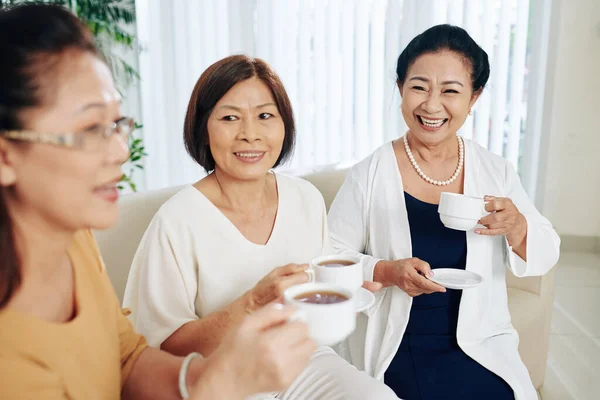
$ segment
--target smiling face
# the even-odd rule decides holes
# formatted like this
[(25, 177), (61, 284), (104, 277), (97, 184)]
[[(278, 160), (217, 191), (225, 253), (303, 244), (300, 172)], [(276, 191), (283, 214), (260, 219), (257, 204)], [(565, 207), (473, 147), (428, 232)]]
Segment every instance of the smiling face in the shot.
[(92, 150), (88, 147), (70, 148), (48, 144), (13, 141), (0, 138), (0, 184), (6, 197), (9, 209), (16, 218), (24, 214), (45, 221), (60, 229), (71, 230), (86, 228), (104, 229), (116, 223), (118, 216), (117, 200), (118, 196), (116, 185), (122, 175), (120, 166), (128, 157), (127, 144), (117, 134), (100, 140), (92, 131), (99, 126), (108, 126), (120, 118), (120, 96), (115, 87), (108, 67), (93, 54), (80, 52), (63, 55), (50, 87), (42, 90), (46, 95), (41, 106), (23, 111), (19, 117), (24, 123), (22, 128), (30, 131), (48, 133), (83, 132), (83, 140), (103, 144)]
[(464, 123), (470, 110), (478, 98), (479, 93), (473, 93), (470, 67), (464, 58), (453, 52), (444, 51), (420, 55), (409, 68), (405, 81), (400, 87), (402, 102), (401, 108), (404, 119), (410, 130), (420, 141), (426, 144), (436, 144), (453, 137)]
[(216, 104), (207, 122), (210, 150), (216, 164), (215, 170), (222, 174), (224, 173), (237, 180), (253, 180), (263, 178), (276, 163), (281, 153), (285, 134), (285, 126), (271, 91), (267, 85), (261, 79), (251, 78), (235, 84)]

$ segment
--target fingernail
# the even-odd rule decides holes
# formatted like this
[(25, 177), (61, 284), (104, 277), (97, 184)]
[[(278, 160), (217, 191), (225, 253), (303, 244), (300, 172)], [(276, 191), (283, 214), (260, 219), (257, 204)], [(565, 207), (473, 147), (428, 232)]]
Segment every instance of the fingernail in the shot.
[(427, 272), (427, 276), (432, 277), (434, 276), (434, 272), (430, 270), (430, 271)]
[(477, 229), (474, 231), (476, 234), (481, 234), (481, 230)]

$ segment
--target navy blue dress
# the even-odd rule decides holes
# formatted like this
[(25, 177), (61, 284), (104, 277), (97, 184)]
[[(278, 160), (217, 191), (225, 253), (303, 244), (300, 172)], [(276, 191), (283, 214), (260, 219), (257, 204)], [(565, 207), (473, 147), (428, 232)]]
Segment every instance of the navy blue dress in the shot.
[[(514, 399), (513, 391), (505, 381), (473, 360), (462, 351), (457, 343), (456, 335), (459, 307), (462, 291), (447, 289), (446, 293), (438, 293), (417, 296), (413, 300), (408, 325), (399, 349), (385, 374), (384, 381), (401, 398), (405, 400), (469, 399), (503, 400)], [(437, 210), (437, 205), (423, 202), (405, 192), (405, 197), (411, 236), (413, 256), (428, 262), (432, 268), (451, 268), (464, 269), (466, 265), (467, 245), (465, 232), (449, 229), (441, 223)]]

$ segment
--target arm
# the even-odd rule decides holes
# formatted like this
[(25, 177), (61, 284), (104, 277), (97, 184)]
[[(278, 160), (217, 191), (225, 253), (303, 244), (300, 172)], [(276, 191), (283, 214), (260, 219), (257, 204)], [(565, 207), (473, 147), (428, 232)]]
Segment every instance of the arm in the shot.
[[(379, 284), (385, 284), (380, 274), (376, 272), (376, 265), (382, 260), (365, 254), (369, 236), (367, 220), (368, 211), (365, 192), (357, 179), (351, 169), (347, 175), (330, 208), (328, 218), (329, 237), (331, 241), (331, 246), (336, 253), (358, 257), (361, 261), (363, 269), (363, 279), (365, 283), (364, 287), (370, 290), (373, 289), (376, 300), (372, 307), (364, 312), (368, 315), (372, 315), (378, 308), (386, 291), (380, 289)], [(375, 286), (368, 282), (376, 282)]]
[[(181, 399), (178, 384), (178, 376), (183, 358), (174, 356), (156, 349), (150, 348), (146, 348), (139, 356), (132, 367), (131, 372), (125, 380), (122, 394), (122, 398), (126, 400), (147, 399)], [(196, 373), (200, 366), (200, 363), (194, 363), (190, 366), (189, 377)]]
[(193, 258), (193, 242), (189, 235), (178, 235), (176, 229), (164, 218), (156, 217), (152, 222), (141, 243), (133, 262), (124, 297), (124, 306), (132, 309), (131, 319), (136, 330), (146, 336), (150, 345), (154, 347), (159, 347), (176, 355), (184, 356), (194, 351), (208, 355), (217, 347), (225, 333), (245, 316), (248, 305), (248, 296), (244, 295), (224, 309), (201, 318), (196, 314), (195, 301), (198, 294), (198, 278), (196, 262)]
[[(511, 164), (507, 163), (506, 181), (507, 189), (507, 197), (511, 198), (526, 220), (526, 231), (524, 240), (520, 243), (506, 241), (508, 264), (513, 273), (518, 277), (529, 276), (539, 276), (548, 272), (558, 261), (560, 250), (560, 239), (550, 222), (540, 214), (526, 194), (522, 186), (517, 172)], [(519, 256), (525, 254), (525, 258)]]
[(134, 260), (128, 281), (124, 299), (124, 306), (131, 308), (133, 312), (131, 318), (136, 329), (147, 337), (149, 344), (154, 347), (159, 347), (173, 354), (183, 356), (195, 351), (208, 356), (219, 346), (225, 334), (242, 321), (247, 314), (276, 299), (285, 288), (307, 279), (304, 266), (290, 265), (277, 268), (264, 278), (256, 286), (222, 309), (201, 318), (197, 315), (195, 302), (198, 295), (199, 277), (197, 271), (198, 266), (193, 254), (194, 244), (191, 234), (177, 235), (175, 228), (170, 226), (169, 221), (159, 217), (154, 219), (144, 236)]
[(321, 209), (322, 231), (322, 255), (328, 255), (334, 253), (334, 249), (332, 244), (331, 239), (330, 231), (328, 225), (328, 219), (326, 207), (324, 200), (322, 196), (319, 192), (321, 202), (320, 203)]
[[(331, 237), (334, 249), (339, 253), (352, 255), (360, 258), (363, 265), (363, 276), (365, 281), (372, 281), (387, 287), (397, 286), (411, 297), (436, 292), (445, 292), (444, 288), (425, 278), (424, 275), (432, 273), (429, 264), (419, 259), (413, 258), (389, 261), (376, 258), (365, 254), (370, 235), (368, 221), (368, 206), (367, 196), (362, 186), (351, 170), (348, 174), (330, 209), (329, 218)], [(376, 302), (365, 314), (371, 315), (378, 307), (386, 291), (375, 292)]]
[(260, 280), (254, 287), (221, 311), (213, 313), (197, 321), (187, 323), (170, 336), (163, 344), (162, 348), (176, 354), (187, 354), (192, 351), (196, 351), (206, 355), (211, 354), (222, 342), (222, 338), (233, 328), (246, 318), (248, 313), (254, 312), (272, 302), (281, 300), (283, 293), (288, 287), (298, 284), (307, 282), (308, 276), (305, 271), (309, 265), (288, 264), (284, 266), (276, 268)]
[(486, 211), (496, 211), (480, 220), (488, 229), (478, 229), (474, 232), (485, 235), (504, 235), (504, 240), (506, 264), (517, 277), (534, 276), (539, 276), (548, 272), (558, 262), (560, 239), (548, 220), (541, 215), (526, 195), (516, 171), (510, 163), (506, 162), (505, 187), (505, 197), (501, 198), (487, 196)]
[[(252, 394), (271, 391), (279, 391), (290, 385), (307, 364), (315, 348), (315, 344), (309, 339), (307, 326), (302, 322), (285, 323), (296, 311), (288, 308), (267, 307), (247, 318), (223, 339), (223, 345), (207, 359), (194, 358), (190, 364), (186, 379), (188, 391), (192, 400), (216, 399), (241, 400)], [(180, 399), (178, 380), (179, 373), (183, 359), (149, 347), (141, 354), (125, 384), (123, 398), (128, 400), (145, 399)]]
[(365, 191), (351, 169), (347, 175), (330, 208), (329, 212), (328, 221), (331, 241), (333, 249), (338, 253), (359, 257), (363, 265), (363, 276), (365, 281), (376, 281), (374, 275), (375, 265), (382, 260), (365, 254), (369, 235), (367, 219), (368, 209)]
[[(166, 399), (181, 400), (178, 380), (183, 358), (166, 353), (157, 349), (147, 348), (137, 360), (130, 375), (125, 383), (122, 395), (123, 400), (141, 400)], [(228, 356), (216, 356), (205, 359), (196, 358), (190, 363), (186, 379), (187, 387), (190, 399), (198, 400), (224, 398), (233, 400), (242, 399), (252, 393), (249, 385), (237, 385), (232, 383), (236, 381), (229, 366)]]
[[(183, 359), (153, 348), (145, 348), (133, 364), (131, 373), (126, 378), (121, 398), (128, 400), (139, 400), (166, 399), (181, 400), (178, 384), (178, 376)], [(8, 357), (0, 355), (0, 374), (2, 381), (0, 388), (0, 399), (21, 400), (40, 399), (49, 400), (67, 400), (67, 395), (64, 391), (62, 378), (40, 364), (30, 360)], [(197, 382), (201, 389), (191, 398), (198, 400), (223, 398), (235, 400), (244, 398), (242, 389), (251, 390), (251, 387), (239, 387), (230, 384), (235, 378), (231, 373), (231, 369), (227, 367), (227, 357), (222, 357), (212, 360), (193, 360), (188, 373), (188, 382)]]
[[(168, 353), (154, 348), (147, 347), (144, 337), (135, 332), (131, 323), (120, 308), (117, 300), (107, 275), (103, 270), (101, 274), (109, 301), (114, 302), (120, 346), (121, 366), (122, 398), (129, 400), (145, 399), (181, 399), (178, 380), (183, 358)], [(188, 384), (188, 391), (192, 390), (189, 384), (197, 381), (202, 383), (202, 388), (197, 395), (201, 397), (191, 397), (198, 400), (223, 397), (242, 400), (244, 396), (238, 395), (236, 385), (226, 385), (234, 378), (223, 365), (222, 357), (212, 357), (212, 360), (196, 358), (190, 363), (186, 380)]]
[(244, 317), (249, 313), (245, 310), (250, 310), (250, 303), (249, 294), (246, 293), (222, 310), (210, 314), (196, 321), (189, 322), (183, 325), (167, 338), (160, 346), (160, 348), (173, 354), (184, 356), (192, 352), (197, 352), (209, 356), (219, 346), (223, 338), (231, 329), (242, 321)]
[(382, 261), (377, 262), (374, 269), (373, 278), (374, 282), (380, 282), (384, 288), (396, 285), (394, 277), (395, 277), (394, 270), (395, 262), (393, 261), (380, 260)]

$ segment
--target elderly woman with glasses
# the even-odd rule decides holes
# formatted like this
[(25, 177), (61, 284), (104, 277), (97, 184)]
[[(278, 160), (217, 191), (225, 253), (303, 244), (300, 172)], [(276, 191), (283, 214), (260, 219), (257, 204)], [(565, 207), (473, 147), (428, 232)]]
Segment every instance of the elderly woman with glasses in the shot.
[(127, 141), (135, 123), (120, 114), (120, 99), (109, 70), (97, 53), (90, 33), (68, 10), (48, 5), (29, 5), (0, 11), (0, 53), (5, 61), (0, 64), (0, 328), (0, 399), (86, 400), (95, 399), (242, 399), (252, 394), (284, 388), (291, 383), (306, 365), (315, 348), (304, 323), (286, 323), (294, 310), (266, 308), (246, 317), (222, 341), (222, 345), (205, 359), (195, 355), (179, 357), (148, 347), (143, 336), (137, 334), (121, 310), (104, 268), (90, 229), (108, 228), (118, 220), (117, 185), (122, 175), (120, 165), (128, 159)]

